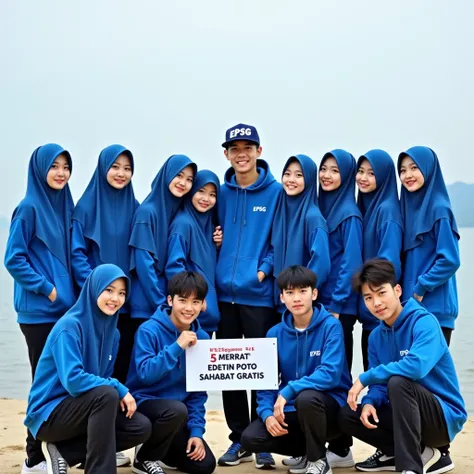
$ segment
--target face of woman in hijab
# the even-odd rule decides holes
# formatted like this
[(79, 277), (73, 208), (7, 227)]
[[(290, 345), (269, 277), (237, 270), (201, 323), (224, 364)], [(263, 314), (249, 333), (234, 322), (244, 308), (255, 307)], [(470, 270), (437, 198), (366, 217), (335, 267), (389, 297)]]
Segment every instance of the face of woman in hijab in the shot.
[(195, 209), (199, 212), (204, 213), (210, 210), (215, 206), (217, 198), (216, 189), (215, 185), (211, 183), (208, 183), (201, 188), (193, 195), (192, 199), (192, 203)]
[(321, 187), (324, 191), (333, 191), (339, 188), (341, 184), (341, 177), (337, 162), (334, 157), (329, 157), (325, 159), (319, 170), (319, 179)]
[(402, 185), (410, 192), (414, 192), (422, 188), (424, 184), (424, 177), (421, 171), (413, 160), (409, 156), (405, 156), (402, 160), (399, 174)]
[(132, 178), (132, 168), (131, 164), (130, 159), (127, 155), (121, 154), (115, 161), (112, 165), (107, 173), (107, 181), (110, 185), (116, 189), (122, 189), (126, 187), (130, 182)]
[(372, 167), (370, 163), (367, 159), (363, 159), (361, 163), (357, 172), (356, 177), (356, 183), (361, 193), (368, 193), (373, 192), (376, 188), (376, 181), (375, 174)]
[(116, 314), (125, 302), (126, 296), (126, 281), (122, 278), (118, 278), (120, 279), (115, 280), (110, 284), (107, 287), (99, 296), (97, 300), (97, 305), (102, 312), (108, 316), (112, 316)]
[(290, 163), (284, 172), (282, 178), (282, 184), (285, 191), (287, 195), (291, 196), (295, 196), (301, 194), (305, 188), (305, 184), (303, 172), (301, 166), (299, 162), (295, 160)]
[(194, 171), (191, 166), (187, 166), (175, 177), (174, 177), (169, 186), (170, 192), (176, 197), (181, 198), (191, 190), (193, 182), (194, 176)]
[(47, 177), (47, 183), (51, 188), (56, 190), (60, 190), (64, 188), (68, 182), (71, 174), (69, 163), (65, 155), (61, 154), (55, 160), (51, 166), (48, 172)]

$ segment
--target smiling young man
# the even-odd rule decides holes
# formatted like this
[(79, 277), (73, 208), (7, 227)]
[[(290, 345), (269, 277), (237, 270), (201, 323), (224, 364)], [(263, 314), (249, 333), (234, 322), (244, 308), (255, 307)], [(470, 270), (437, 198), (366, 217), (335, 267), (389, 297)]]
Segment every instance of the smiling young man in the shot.
[[(361, 271), (354, 279), (355, 287), (362, 296), (368, 309), (381, 323), (372, 332), (369, 339), (369, 370), (360, 375), (349, 392), (348, 405), (341, 411), (341, 426), (345, 432), (377, 448), (377, 452), (365, 461), (356, 464), (356, 469), (369, 472), (384, 471), (401, 471), (405, 474), (438, 474), (446, 472), (454, 468), (450, 458), (442, 455), (436, 448), (446, 446), (460, 431), (467, 418), (464, 402), (460, 393), (458, 381), (453, 361), (437, 319), (412, 297), (402, 306), (400, 299), (403, 290), (397, 283), (393, 264), (386, 260), (379, 259), (366, 262)], [(358, 395), (367, 385), (370, 389), (358, 407), (357, 402)]]
[[(282, 271), (277, 280), (281, 293), (281, 299), (287, 308), (280, 323), (269, 330), (267, 336), (277, 338), (280, 383), (279, 390), (258, 391), (258, 419), (245, 430), (242, 439), (243, 448), (251, 452), (267, 451), (300, 458), (298, 464), (290, 467), (290, 473), (331, 474), (331, 467), (350, 467), (354, 465), (350, 447), (352, 443), (350, 438), (341, 434), (338, 425), (339, 408), (344, 406), (350, 383), (350, 379), (345, 358), (342, 324), (320, 304), (312, 305), (317, 297), (316, 274), (304, 266), (292, 266)], [(325, 444), (330, 441), (328, 451)]]
[(152, 424), (152, 435), (136, 453), (132, 471), (137, 474), (159, 474), (164, 472), (161, 465), (192, 474), (209, 474), (214, 471), (216, 463), (214, 455), (203, 438), (205, 430), (205, 403), (207, 399), (207, 392), (186, 393), (186, 375), (185, 352), (186, 348), (195, 345), (199, 339), (209, 339), (207, 333), (201, 329), (197, 319), (202, 309), (208, 289), (207, 283), (200, 274), (193, 272), (182, 272), (172, 277), (168, 285), (168, 300), (169, 308), (161, 307), (154, 313), (150, 320), (142, 324), (136, 334), (130, 369), (127, 383), (137, 402), (137, 410), (149, 418)]
[[(239, 124), (227, 130), (225, 142), (221, 145), (225, 148), (224, 153), (231, 166), (225, 174), (225, 183), (221, 186), (219, 208), (219, 220), (223, 233), (223, 237), (216, 270), (216, 283), (219, 295), (219, 306), (221, 318), (217, 336), (220, 339), (265, 337), (266, 333), (276, 322), (273, 294), (273, 253), (270, 241), (273, 218), (281, 187), (272, 175), (268, 164), (260, 158), (262, 151), (257, 130), (251, 125)], [(218, 462), (221, 466), (237, 465), (243, 461), (251, 461), (252, 455), (241, 450), (241, 435), (250, 422), (256, 419), (256, 392), (252, 391), (250, 417), (248, 400), (246, 391), (223, 391), (223, 404), (227, 423), (231, 431), (229, 438), (233, 443)], [(257, 453), (256, 465), (259, 468), (271, 468), (274, 464), (272, 457), (265, 453)]]

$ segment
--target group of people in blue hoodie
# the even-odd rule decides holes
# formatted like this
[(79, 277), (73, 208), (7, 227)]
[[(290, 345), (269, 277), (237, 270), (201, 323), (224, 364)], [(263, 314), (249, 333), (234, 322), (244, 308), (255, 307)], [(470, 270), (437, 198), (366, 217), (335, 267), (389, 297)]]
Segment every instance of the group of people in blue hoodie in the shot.
[[(397, 352), (397, 324), (390, 325), (367, 301), (365, 286), (374, 292), (380, 280), (363, 280), (364, 262), (390, 262), (394, 275), (378, 286), (389, 284), (395, 296), (400, 290), (411, 314), (431, 314), (445, 340), (439, 349), (440, 358), (450, 359), (448, 347), (458, 310), (455, 273), (459, 265), (458, 232), (437, 156), (431, 148), (416, 146), (399, 155), (397, 169), (403, 189), (398, 198), (395, 163), (384, 150), (371, 150), (356, 160), (348, 151), (336, 149), (324, 154), (318, 169), (312, 158), (301, 154), (288, 158), (279, 184), (262, 158), (259, 134), (253, 125), (239, 124), (227, 130), (223, 152), (230, 164), (222, 185), (213, 171), (201, 170), (185, 155), (171, 155), (153, 180), (151, 192), (140, 206), (135, 198), (132, 183), (134, 163), (132, 152), (118, 144), (103, 149), (91, 182), (74, 208), (69, 188), (72, 164), (70, 153), (54, 143), (36, 148), (29, 162), (27, 193), (13, 214), (4, 263), (14, 279), (14, 305), (27, 344), (33, 379), (27, 415), (27, 456), (21, 473), (63, 474), (68, 465), (84, 463), (88, 474), (115, 472), (116, 466), (131, 462), (120, 450), (141, 444), (132, 466), (135, 473), (158, 474), (166, 466), (203, 474), (214, 470), (215, 458), (203, 439), (205, 394), (187, 394), (184, 383), (184, 349), (204, 338), (278, 337), (281, 384), (280, 393), (251, 393), (250, 405), (246, 391), (223, 391), (223, 405), (232, 443), (217, 464), (231, 467), (256, 456), (256, 468), (274, 468), (273, 451), (293, 456), (284, 461), (293, 473), (327, 474), (332, 467), (353, 466), (350, 435), (359, 436), (361, 427), (341, 408), (362, 387), (370, 385), (369, 393), (386, 394), (372, 399), (372, 427), (381, 406), (392, 405), (390, 382), (396, 375), (417, 382), (441, 400), (445, 393), (431, 388), (440, 381), (422, 383), (433, 368), (423, 368), (422, 376), (389, 365), (427, 348), (413, 329), (411, 338), (401, 338), (406, 347)], [(367, 471), (385, 467), (419, 473), (420, 459), (431, 454), (424, 470), (436, 474), (453, 469), (448, 443), (459, 430), (465, 413), (453, 366), (446, 362), (458, 417), (456, 423), (438, 409), (436, 421), (445, 416), (448, 436), (439, 436), (425, 449), (419, 426), (410, 428), (417, 443), (408, 462), (399, 452), (397, 416), (390, 420), (396, 447), (376, 444), (377, 454), (355, 468)], [(365, 371), (350, 390), (354, 325), (358, 319), (363, 325), (362, 347)], [(99, 459), (95, 439), (85, 427), (103, 425), (107, 416), (115, 430)], [(311, 295), (305, 318), (298, 317), (303, 307), (303, 290)], [(374, 369), (387, 365), (396, 372), (383, 372), (385, 379)], [(307, 413), (326, 420), (316, 428)], [(294, 443), (287, 443), (295, 425), (300, 431)], [(360, 283), (356, 292), (351, 283), (358, 271)], [(270, 443), (280, 437), (287, 450)], [(297, 412), (287, 426), (285, 412)], [(263, 429), (272, 435), (264, 443)], [(339, 428), (351, 425), (345, 434)]]

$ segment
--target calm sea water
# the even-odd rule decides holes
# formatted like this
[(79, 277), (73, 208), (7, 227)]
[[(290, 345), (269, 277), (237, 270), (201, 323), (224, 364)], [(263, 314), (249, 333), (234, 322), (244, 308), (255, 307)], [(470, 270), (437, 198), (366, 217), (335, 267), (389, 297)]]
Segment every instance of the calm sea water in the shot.
[[(12, 279), (2, 265), (0, 269), (0, 397), (27, 399), (30, 381), (30, 370), (27, 357), (27, 348), (17, 323), (12, 301), (13, 291)], [(469, 314), (471, 285), (474, 280), (474, 248), (471, 244), (474, 240), (474, 228), (462, 228), (460, 241), (462, 265), (457, 275), (460, 311), (455, 330), (452, 337), (451, 348), (456, 365), (462, 391), (470, 413), (474, 415), (474, 352), (472, 348), (474, 335), (474, 318)], [(210, 393), (208, 408), (217, 409), (221, 408), (221, 399), (219, 393)], [(360, 348), (356, 346), (355, 351), (354, 374), (360, 373), (362, 368), (360, 353)], [(5, 242), (7, 237), (6, 229), (0, 229), (0, 254), (3, 260)], [(360, 325), (357, 327), (355, 338), (360, 342)]]

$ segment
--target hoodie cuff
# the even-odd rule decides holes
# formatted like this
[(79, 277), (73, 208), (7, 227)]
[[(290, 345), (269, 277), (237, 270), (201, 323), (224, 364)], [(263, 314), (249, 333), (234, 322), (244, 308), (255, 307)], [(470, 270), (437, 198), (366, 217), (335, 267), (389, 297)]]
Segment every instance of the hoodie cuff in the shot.
[(360, 404), (361, 408), (365, 407), (363, 406), (369, 404), (377, 408), (375, 401), (368, 395), (365, 395), (362, 399)]
[(177, 360), (179, 357), (184, 351), (181, 347), (177, 342), (175, 342), (170, 346), (169, 347), (169, 351), (172, 356)]
[(263, 411), (260, 416), (261, 421), (264, 423), (266, 422), (266, 420), (268, 417), (273, 415), (273, 411), (269, 408), (268, 408), (264, 410)]
[(327, 307), (326, 309), (331, 312), (338, 313), (336, 314), (341, 314), (342, 309), (344, 305), (344, 303), (337, 302), (331, 301), (331, 302)]
[(119, 382), (116, 388), (119, 395), (120, 400), (121, 400), (126, 396), (129, 391), (129, 389), (125, 386)]
[(54, 288), (54, 285), (49, 282), (49, 281), (45, 279), (41, 286), (38, 289), (38, 293), (40, 293), (47, 297), (49, 296)]
[(369, 370), (363, 373), (359, 376), (359, 379), (363, 386), (366, 387), (370, 384), (372, 376), (372, 369)]
[(271, 274), (272, 270), (272, 266), (269, 263), (265, 262), (258, 268), (257, 272), (258, 271), (263, 271), (261, 272), (265, 273), (265, 277), (267, 277)]
[(194, 426), (189, 430), (190, 434), (189, 437), (192, 438), (192, 437), (203, 438), (203, 437), (205, 430), (203, 427)]
[(288, 403), (288, 401), (293, 399), (295, 395), (295, 393), (293, 389), (288, 385), (278, 393), (281, 395)]
[[(424, 296), (427, 291), (427, 288), (422, 284), (418, 281), (413, 290), (416, 295), (420, 296)], [(409, 295), (412, 296), (414, 295)]]

